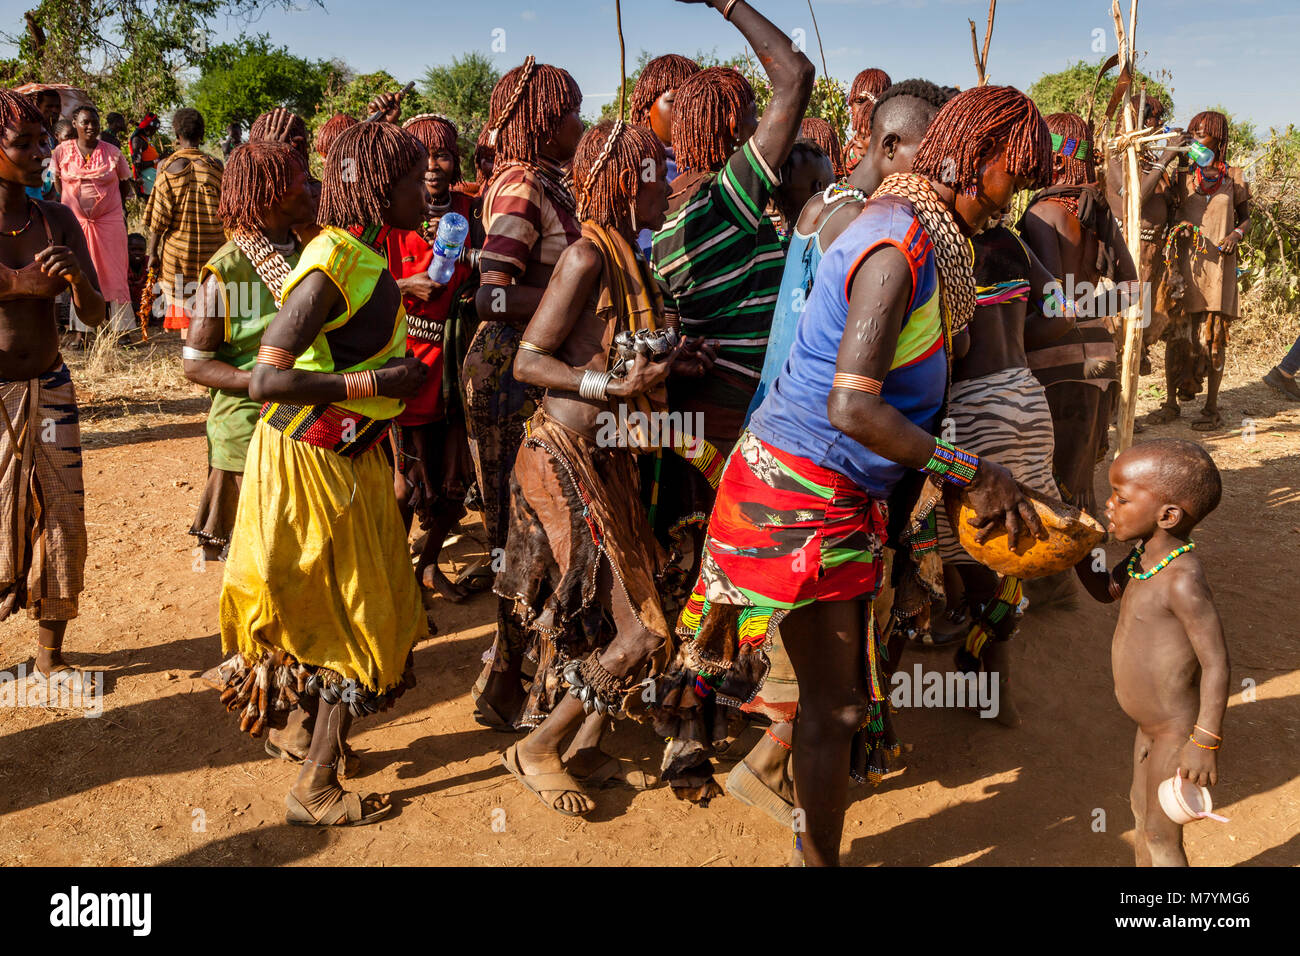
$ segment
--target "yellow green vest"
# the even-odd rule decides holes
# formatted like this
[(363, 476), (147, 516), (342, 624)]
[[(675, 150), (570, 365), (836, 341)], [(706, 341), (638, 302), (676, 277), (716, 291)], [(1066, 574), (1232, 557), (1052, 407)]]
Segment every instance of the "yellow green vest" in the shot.
[[(297, 264), (285, 282), (283, 295), (287, 302), (291, 291), (306, 275), (315, 270), (323, 271), (339, 290), (344, 300), (344, 311), (324, 324), (315, 340), (296, 360), (295, 367), (302, 370), (331, 373), (378, 369), (394, 358), (403, 357), (406, 353), (407, 319), (404, 307), (399, 304), (388, 344), (376, 354), (345, 368), (336, 368), (326, 334), (344, 326), (369, 300), (379, 279), (387, 270), (387, 258), (342, 229), (328, 226), (303, 249)], [(370, 398), (348, 400), (335, 403), (341, 407), (375, 419), (393, 419), (404, 410), (404, 402), (393, 397), (377, 396)]]

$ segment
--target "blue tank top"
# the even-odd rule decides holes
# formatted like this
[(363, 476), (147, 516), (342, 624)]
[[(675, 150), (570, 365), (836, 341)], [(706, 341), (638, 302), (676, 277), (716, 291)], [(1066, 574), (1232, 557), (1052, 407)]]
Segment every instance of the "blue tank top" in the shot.
[(796, 230), (792, 234), (788, 250), (780, 289), (776, 303), (759, 383), (746, 415), (747, 422), (762, 403), (789, 356), (798, 322), (806, 307), (807, 298), (812, 288), (816, 271), (822, 257), (817, 241), (817, 232), (805, 237)]
[(930, 238), (916, 218), (911, 203), (898, 196), (882, 196), (869, 200), (861, 213), (823, 255), (803, 315), (797, 323), (790, 352), (768, 394), (749, 422), (749, 430), (765, 442), (845, 475), (868, 494), (886, 497), (907, 469), (878, 455), (830, 424), (826, 409), (839, 347), (846, 327), (849, 288), (866, 256), (882, 245), (893, 245), (905, 255), (912, 277), (912, 293), (889, 370), (882, 385), (882, 398), (917, 426), (932, 434), (937, 426), (948, 375), (936, 262)]

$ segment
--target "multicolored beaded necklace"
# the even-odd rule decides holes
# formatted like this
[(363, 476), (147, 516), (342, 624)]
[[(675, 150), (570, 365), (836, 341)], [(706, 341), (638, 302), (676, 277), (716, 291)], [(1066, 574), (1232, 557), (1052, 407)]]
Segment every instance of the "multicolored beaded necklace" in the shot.
[(1227, 165), (1221, 162), (1210, 167), (1216, 171), (1216, 175), (1211, 179), (1206, 173), (1206, 168), (1197, 166), (1195, 173), (1197, 191), (1205, 195), (1214, 195), (1227, 179)]
[(1174, 268), (1174, 261), (1177, 256), (1177, 243), (1180, 235), (1187, 232), (1191, 237), (1191, 249), (1193, 253), (1207, 254), (1208, 246), (1199, 226), (1187, 221), (1181, 221), (1169, 229), (1164, 248), (1164, 260), (1166, 267)]
[(868, 197), (862, 190), (843, 181), (838, 181), (829, 185), (823, 194), (823, 200), (827, 205), (845, 198), (852, 198), (865, 203)]
[(1135, 573), (1134, 569), (1137, 561), (1143, 552), (1143, 546), (1139, 544), (1133, 548), (1127, 564), (1127, 572), (1129, 577), (1134, 580), (1147, 580), (1155, 575), (1171, 563), (1176, 558), (1194, 549), (1196, 543), (1190, 540), (1188, 543), (1174, 550), (1150, 570), (1142, 573)]

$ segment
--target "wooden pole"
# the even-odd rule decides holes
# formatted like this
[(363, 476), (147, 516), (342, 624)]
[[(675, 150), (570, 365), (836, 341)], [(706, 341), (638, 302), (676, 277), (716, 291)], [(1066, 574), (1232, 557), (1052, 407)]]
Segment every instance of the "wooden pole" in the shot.
[(818, 26), (812, 4), (812, 0), (806, 0), (814, 28), (816, 38), (819, 46), (820, 58), (823, 65), (823, 76), (829, 80), (829, 74), (825, 59), (824, 50)]
[(987, 83), (987, 69), (989, 49), (994, 24), (994, 20), (996, 5), (996, 0), (990, 0), (986, 28), (981, 55), (981, 63), (983, 78), (982, 83)]
[(996, 5), (996, 0), (990, 0), (985, 34), (981, 51), (978, 39), (975, 22), (968, 19), (971, 35), (972, 50), (976, 68), (978, 85), (982, 86), (987, 84), (987, 63), (989, 47), (993, 28)]
[(628, 60), (623, 48), (623, 3), (619, 0), (614, 0), (614, 24), (619, 32), (619, 120), (625, 120), (628, 115), (627, 110), (628, 86)]
[[(1132, 446), (1139, 379), (1143, 312), (1141, 303), (1145, 296), (1140, 294), (1126, 309), (1124, 324), (1125, 332), (1120, 385), (1120, 405), (1117, 429), (1117, 454)], [(1131, 93), (1126, 92), (1123, 99), (1123, 120), (1128, 142), (1124, 149), (1125, 238), (1129, 251), (1138, 273), (1139, 289), (1145, 289), (1146, 277), (1142, 275), (1140, 262), (1141, 220), (1140, 176), (1136, 138), (1139, 120), (1136, 115)], [(1135, 48), (1137, 0), (1130, 0), (1129, 25), (1125, 32), (1118, 0), (1112, 0), (1112, 11), (1123, 70), (1131, 77), (1136, 77)]]

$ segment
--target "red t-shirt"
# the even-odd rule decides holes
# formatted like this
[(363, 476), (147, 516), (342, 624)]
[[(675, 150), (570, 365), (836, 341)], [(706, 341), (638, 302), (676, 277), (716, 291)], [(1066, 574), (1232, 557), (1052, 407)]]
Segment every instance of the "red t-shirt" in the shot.
[[(406, 401), (406, 409), (396, 420), (399, 425), (414, 426), (441, 420), (445, 414), (442, 398), (443, 351), (441, 329), (455, 301), (458, 290), (471, 275), (472, 269), (463, 262), (458, 262), (450, 282), (426, 301), (404, 296), (404, 305), (413, 326), (435, 325), (437, 343), (412, 329), (407, 341), (408, 349), (430, 369), (424, 387), (418, 395)], [(387, 248), (389, 270), (396, 280), (427, 272), (433, 257), (432, 247), (418, 231), (392, 229), (388, 235)], [(450, 210), (470, 218), (471, 198), (453, 190), (450, 194)]]

